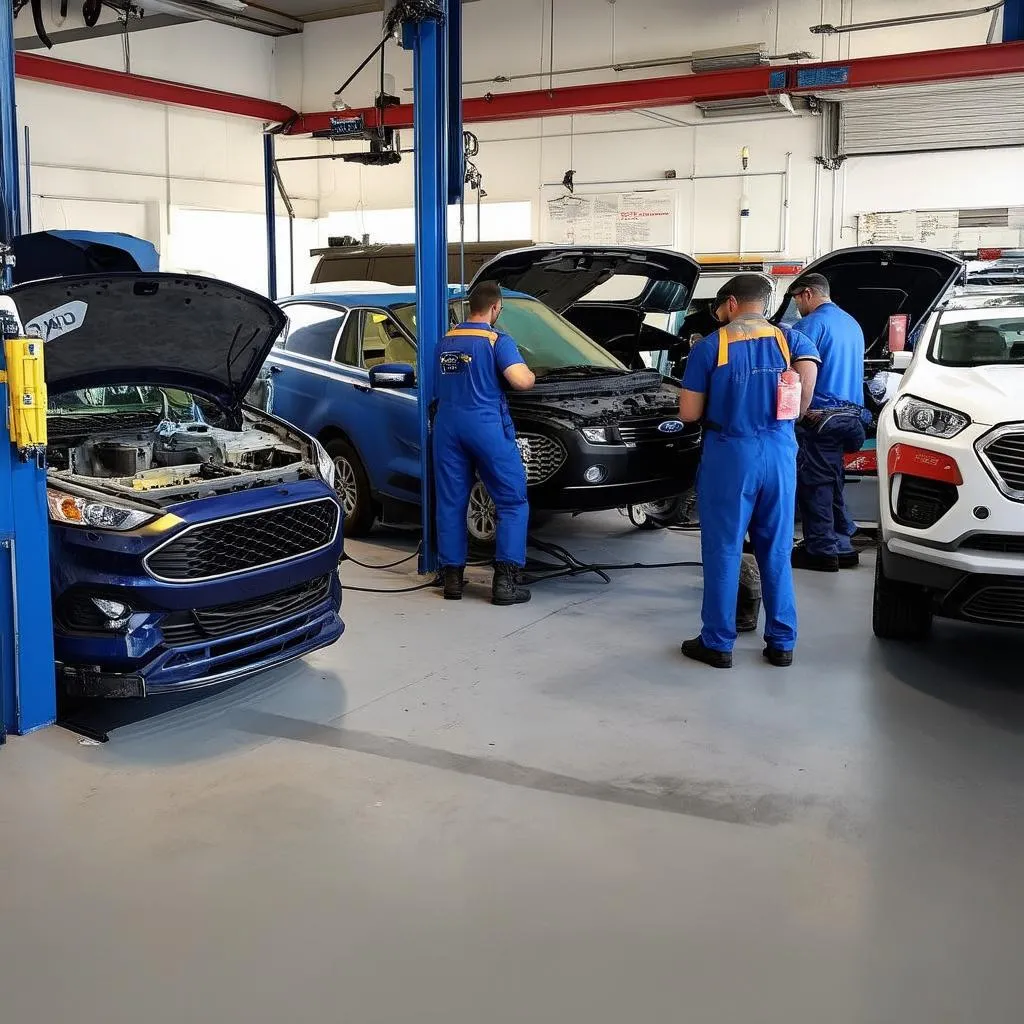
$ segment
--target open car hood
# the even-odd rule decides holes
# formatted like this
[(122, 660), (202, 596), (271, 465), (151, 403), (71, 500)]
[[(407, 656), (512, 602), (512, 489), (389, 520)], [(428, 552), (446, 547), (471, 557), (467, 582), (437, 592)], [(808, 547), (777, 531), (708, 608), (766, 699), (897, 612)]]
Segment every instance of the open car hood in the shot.
[(36, 329), (45, 342), (44, 357), (46, 382), (51, 393), (122, 384), (144, 384), (171, 387), (206, 395), (228, 408), (240, 406), (287, 320), (283, 312), (269, 299), (229, 283), (197, 276), (153, 273), (127, 273), (55, 278), (21, 284), (10, 291), (27, 333)]
[(600, 285), (617, 276), (637, 279), (637, 294), (611, 300), (619, 305), (630, 305), (648, 313), (672, 313), (686, 310), (702, 271), (697, 263), (683, 254), (655, 248), (604, 246), (535, 246), (503, 253), (482, 267), (474, 277), (473, 284), (487, 280), (493, 281), (506, 289), (531, 295), (559, 313), (588, 296)]
[[(889, 316), (899, 314), (908, 315), (908, 334), (923, 322), (961, 273), (963, 264), (957, 259), (939, 251), (897, 246), (865, 246), (838, 250), (808, 265), (800, 274), (815, 273), (823, 275), (830, 283), (832, 301), (858, 321), (864, 331), (867, 357), (881, 356), (887, 344)], [(773, 320), (793, 323), (795, 309), (789, 309), (792, 300), (787, 299)]]

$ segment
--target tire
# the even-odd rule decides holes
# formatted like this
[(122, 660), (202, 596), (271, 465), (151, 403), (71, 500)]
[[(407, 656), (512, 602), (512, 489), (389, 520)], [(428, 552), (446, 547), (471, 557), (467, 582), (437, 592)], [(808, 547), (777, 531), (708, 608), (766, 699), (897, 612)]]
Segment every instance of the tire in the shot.
[(628, 517), (632, 523), (638, 530), (651, 531), (663, 529), (675, 523), (679, 516), (682, 505), (682, 500), (679, 496), (654, 502), (630, 506), (627, 511)]
[(876, 555), (873, 606), (873, 629), (875, 636), (881, 639), (909, 641), (926, 639), (930, 632), (932, 621), (931, 597), (928, 591), (915, 585), (891, 580), (885, 576), (881, 548)]
[(345, 537), (358, 537), (367, 535), (374, 525), (375, 510), (368, 477), (360, 458), (353, 447), (346, 440), (338, 439), (325, 444), (326, 450), (334, 462), (336, 474), (335, 483), (338, 497), (342, 504), (345, 515), (343, 528)]
[(481, 480), (476, 479), (470, 493), (470, 499), (467, 511), (467, 528), (470, 545), (477, 551), (492, 551), (496, 541), (497, 515), (494, 503)]

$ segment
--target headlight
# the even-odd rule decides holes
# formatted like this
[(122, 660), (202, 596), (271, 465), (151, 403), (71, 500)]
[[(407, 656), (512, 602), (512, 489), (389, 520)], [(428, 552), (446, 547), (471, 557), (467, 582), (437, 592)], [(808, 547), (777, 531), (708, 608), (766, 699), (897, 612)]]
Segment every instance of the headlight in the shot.
[(971, 422), (970, 418), (964, 414), (911, 396), (904, 396), (897, 401), (894, 407), (894, 416), (899, 429), (932, 437), (950, 439), (963, 431)]
[(586, 441), (593, 444), (605, 444), (609, 443), (609, 431), (607, 427), (585, 427), (580, 429)]
[(143, 512), (106, 502), (82, 498), (48, 487), (46, 492), (50, 521), (67, 525), (118, 531), (131, 531), (157, 517), (155, 513)]
[(319, 441), (313, 439), (314, 450), (316, 455), (317, 467), (318, 474), (325, 484), (333, 489), (335, 486), (336, 472), (336, 468), (333, 460)]

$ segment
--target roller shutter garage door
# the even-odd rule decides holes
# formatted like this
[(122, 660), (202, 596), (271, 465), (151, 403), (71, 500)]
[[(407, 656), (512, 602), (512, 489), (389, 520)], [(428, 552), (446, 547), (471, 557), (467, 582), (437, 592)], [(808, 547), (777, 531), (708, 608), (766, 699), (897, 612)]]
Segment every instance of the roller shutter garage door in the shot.
[(999, 147), (1024, 146), (1024, 76), (1009, 76), (996, 79), (982, 79), (951, 84), (880, 90), (844, 96), (840, 102), (838, 133), (838, 155), (844, 157)]

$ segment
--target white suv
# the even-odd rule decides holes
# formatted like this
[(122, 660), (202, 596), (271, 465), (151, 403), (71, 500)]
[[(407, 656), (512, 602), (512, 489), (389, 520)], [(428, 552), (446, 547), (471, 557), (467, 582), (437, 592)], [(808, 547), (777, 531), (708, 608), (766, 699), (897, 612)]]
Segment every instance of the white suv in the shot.
[(875, 635), (887, 639), (923, 639), (929, 632), (933, 615), (1024, 628), (1024, 289), (1011, 292), (976, 288), (954, 293), (928, 320), (895, 399), (883, 412), (878, 427), (878, 460), (880, 503), (880, 547), (875, 576), (873, 623)]

